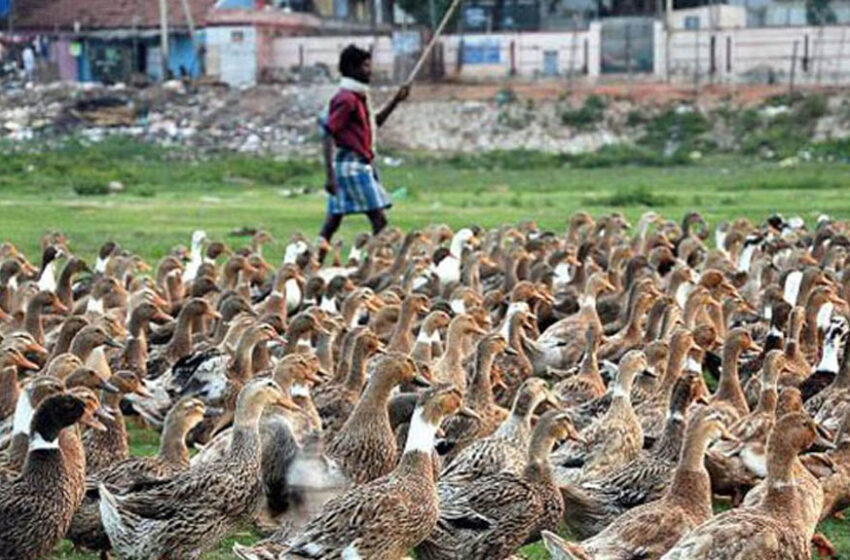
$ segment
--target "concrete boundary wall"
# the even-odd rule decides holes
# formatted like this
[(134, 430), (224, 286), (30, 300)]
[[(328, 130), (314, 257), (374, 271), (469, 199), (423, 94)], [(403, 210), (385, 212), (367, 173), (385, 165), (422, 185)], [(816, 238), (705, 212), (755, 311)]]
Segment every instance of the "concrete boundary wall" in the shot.
[[(733, 84), (789, 83), (793, 71), (795, 83), (802, 85), (827, 85), (850, 84), (850, 26), (675, 30), (668, 33), (662, 21), (655, 21), (654, 29), (652, 73), (632, 76), (635, 80)], [(580, 79), (593, 82), (600, 78), (601, 54), (601, 23), (593, 21), (588, 29), (571, 32), (510, 33), (448, 35), (441, 39), (437, 58), (443, 76), (450, 79), (477, 80), (498, 80), (510, 77), (533, 79)], [(390, 36), (298, 36), (273, 39), (269, 64), (271, 68), (290, 69), (300, 66), (324, 65), (335, 71), (339, 53), (349, 42), (373, 49), (375, 70), (387, 78), (399, 73), (400, 55)]]

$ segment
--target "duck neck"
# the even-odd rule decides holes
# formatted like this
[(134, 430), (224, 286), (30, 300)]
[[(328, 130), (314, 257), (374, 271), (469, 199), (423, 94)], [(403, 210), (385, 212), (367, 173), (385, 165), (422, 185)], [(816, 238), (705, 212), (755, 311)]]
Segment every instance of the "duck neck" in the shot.
[(259, 422), (262, 412), (262, 408), (246, 407), (240, 407), (238, 402), (234, 418), (233, 438), (231, 444), (230, 453), (232, 458), (239, 462), (259, 462), (259, 450), (260, 446), (259, 427)]
[(684, 412), (677, 407), (669, 409), (665, 423), (664, 430), (660, 438), (653, 446), (652, 450), (655, 455), (661, 459), (672, 463), (678, 460), (682, 449), (682, 445), (686, 427)]
[(64, 328), (60, 329), (59, 335), (55, 343), (48, 362), (54, 357), (69, 351), (71, 345), (76, 335), (82, 327), (81, 325), (78, 329), (68, 328)]
[(465, 398), (470, 405), (477, 408), (484, 407), (495, 404), (495, 400), (492, 388), (491, 378), (492, 368), (495, 359), (495, 355), (489, 349), (485, 348), (481, 345), (475, 356), (475, 362), (474, 373), (471, 384), (468, 388)]
[(531, 421), (534, 411), (543, 399), (543, 395), (525, 395), (520, 393), (515, 400), (508, 418), (505, 422), (515, 427), (525, 430), (531, 430)]
[(590, 378), (595, 381), (602, 381), (604, 383), (599, 372), (596, 345), (594, 344), (589, 345), (582, 358), (579, 368), (579, 376)]
[(511, 319), (508, 328), (508, 334), (507, 338), (509, 346), (515, 351), (519, 353), (524, 351), (522, 342), (523, 338), (523, 333), (522, 318), (519, 314), (515, 314)]
[(837, 370), (837, 373), (832, 382), (832, 387), (844, 388), (850, 386), (850, 343), (844, 343), (843, 360), (840, 366)]
[(401, 246), (391, 267), (388, 272), (388, 274), (392, 280), (397, 279), (404, 269), (408, 254), (414, 240), (413, 236), (406, 236), (403, 241)]
[(183, 356), (191, 352), (192, 346), (193, 323), (195, 315), (189, 312), (185, 307), (178, 316), (177, 323), (174, 330), (171, 341), (169, 343), (169, 349), (174, 355)]
[(25, 316), (25, 329), (38, 343), (43, 345), (45, 341), (42, 317), (44, 305), (39, 297), (34, 297), (27, 305)]
[(142, 309), (138, 308), (131, 313), (129, 321), (127, 325), (128, 329), (127, 329), (130, 336), (138, 338), (148, 331), (150, 320), (142, 311)]
[(367, 368), (368, 362), (371, 356), (366, 350), (365, 346), (356, 343), (351, 360), (351, 365), (345, 380), (345, 386), (348, 390), (358, 394), (360, 393), (367, 378)]
[(344, 383), (350, 371), (357, 338), (354, 332), (350, 331), (343, 335), (340, 345), (339, 356), (332, 381), (332, 384), (339, 385)]
[(258, 333), (250, 329), (243, 334), (237, 346), (231, 371), (233, 377), (243, 382), (247, 381), (253, 375), (253, 354), (254, 348), (260, 343)]
[(356, 417), (365, 422), (374, 421), (376, 412), (380, 416), (386, 417), (387, 421), (389, 420), (387, 405), (392, 392), (396, 385), (394, 382), (387, 379), (381, 379), (382, 376), (376, 371), (367, 383), (366, 388), (352, 413), (352, 417)]
[(793, 473), (795, 464), (797, 460), (797, 453), (785, 443), (778, 444), (778, 438), (771, 438), (768, 451), (767, 479), (766, 477), (767, 492), (761, 504), (762, 509), (773, 512), (784, 512), (793, 516), (799, 516), (799, 497), (801, 489), (795, 483)]
[(728, 401), (734, 406), (744, 411), (748, 411), (748, 407), (746, 403), (746, 398), (741, 387), (740, 380), (738, 373), (738, 360), (742, 350), (738, 344), (727, 344), (723, 351), (723, 356), (721, 373), (714, 399)]
[(754, 412), (762, 414), (766, 413), (769, 414), (773, 414), (776, 409), (778, 401), (778, 393), (775, 383), (765, 387), (763, 386), (761, 391), (756, 409)]
[(835, 341), (831, 339), (825, 339), (822, 356), (815, 370), (832, 372), (837, 374), (839, 371), (839, 363), (838, 356), (839, 350)]
[(390, 342), (390, 348), (395, 351), (406, 353), (410, 351), (412, 344), (412, 330), (414, 319), (416, 315), (416, 310), (410, 305), (402, 305), (399, 319)]
[(72, 289), (73, 275), (77, 272), (74, 265), (69, 262), (63, 269), (57, 283), (56, 294), (61, 302), (70, 308), (72, 301)]
[(319, 361), (321, 369), (326, 372), (333, 372), (333, 354), (332, 349), (333, 345), (333, 341), (336, 335), (335, 331), (319, 335), (317, 339), (316, 351), (316, 355)]
[(75, 355), (84, 363), (88, 360), (96, 345), (86, 336), (75, 336), (71, 344), (70, 352)]
[(346, 328), (352, 329), (357, 326), (360, 314), (363, 305), (359, 300), (354, 302), (347, 302), (347, 305), (343, 304), (342, 315), (343, 322)]
[(647, 310), (648, 302), (641, 302), (639, 301), (631, 307), (631, 312), (629, 317), (629, 321), (626, 332), (626, 336), (632, 337), (637, 340), (641, 339), (643, 335), (642, 322)]
[(287, 339), (284, 350), (284, 355), (288, 355), (297, 351), (299, 341), (311, 331), (296, 324), (292, 324), (287, 334)]
[(449, 329), (443, 359), (449, 367), (462, 367), (462, 356), (464, 341), (466, 334), (459, 329)]
[(426, 417), (422, 408), (418, 406), (412, 415), (407, 440), (398, 468), (398, 473), (402, 476), (419, 476), (433, 484), (435, 483), (431, 459), (434, 442), (439, 425)]
[(122, 419), (119, 423), (123, 426), (123, 416), (120, 409), (120, 401), (126, 396), (124, 392), (110, 392), (102, 390), (100, 394), (100, 401), (103, 407), (109, 410), (111, 414), (115, 415), (117, 419)]
[(711, 484), (709, 475), (704, 465), (704, 455), (709, 442), (708, 437), (700, 432), (695, 427), (687, 432), (680, 459), (675, 471), (669, 491), (670, 495), (682, 502), (683, 506), (695, 510), (710, 511), (711, 505)]
[(4, 400), (7, 399), (14, 398), (19, 395), (19, 384), (17, 376), (17, 369), (12, 365), (11, 367), (4, 367), (0, 368), (0, 394)]
[(549, 481), (552, 477), (552, 469), (549, 457), (556, 440), (547, 430), (536, 429), (529, 444), (528, 455), (528, 462), (524, 470), (525, 478), (535, 480), (543, 478)]
[(702, 311), (703, 305), (699, 298), (692, 297), (688, 299), (683, 312), (683, 321), (686, 327), (687, 328), (692, 329), (695, 325), (698, 314)]
[(190, 461), (190, 454), (185, 439), (189, 431), (186, 426), (175, 423), (167, 423), (162, 434), (158, 454), (159, 458), (169, 464), (173, 465), (188, 466)]

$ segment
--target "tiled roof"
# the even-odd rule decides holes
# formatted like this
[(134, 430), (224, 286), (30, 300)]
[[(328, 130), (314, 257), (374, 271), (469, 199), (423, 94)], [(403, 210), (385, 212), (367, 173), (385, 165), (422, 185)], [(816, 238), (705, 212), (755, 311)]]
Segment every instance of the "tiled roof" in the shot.
[[(19, 30), (72, 30), (77, 22), (81, 29), (104, 29), (151, 28), (158, 27), (160, 23), (159, 2), (155, 0), (17, 0), (14, 4), (13, 27)], [(186, 0), (196, 26), (203, 27), (206, 23), (207, 15), (217, 0)], [(168, 8), (168, 20), (171, 27), (183, 28), (187, 27), (182, 0), (166, 0)]]

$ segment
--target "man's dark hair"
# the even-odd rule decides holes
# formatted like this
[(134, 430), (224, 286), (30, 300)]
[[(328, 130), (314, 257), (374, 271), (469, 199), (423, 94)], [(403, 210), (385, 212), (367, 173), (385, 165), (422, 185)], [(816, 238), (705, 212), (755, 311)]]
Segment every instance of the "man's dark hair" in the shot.
[(371, 52), (361, 49), (351, 43), (341, 52), (339, 63), (339, 69), (341, 76), (352, 78), (364, 61), (371, 58)]

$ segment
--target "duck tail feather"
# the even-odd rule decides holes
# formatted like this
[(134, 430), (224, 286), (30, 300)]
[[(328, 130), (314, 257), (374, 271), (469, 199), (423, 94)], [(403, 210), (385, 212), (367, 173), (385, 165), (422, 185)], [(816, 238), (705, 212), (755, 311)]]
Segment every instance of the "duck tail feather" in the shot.
[(262, 560), (260, 556), (256, 553), (252, 547), (249, 547), (235, 543), (233, 546), (232, 550), (236, 557), (242, 560)]
[(564, 519), (573, 534), (581, 538), (587, 538), (597, 533), (609, 523), (608, 514), (603, 504), (591, 494), (572, 484), (568, 484), (560, 487), (566, 510), (569, 514)]
[(569, 542), (554, 533), (544, 530), (541, 535), (545, 547), (553, 560), (591, 560), (591, 558), (583, 549), (580, 545)]
[(98, 488), (100, 497), (99, 506), (100, 513), (103, 525), (111, 541), (124, 540), (122, 535), (130, 530), (127, 524), (127, 519), (121, 514), (119, 502), (119, 498), (110, 491), (104, 483), (99, 483)]

